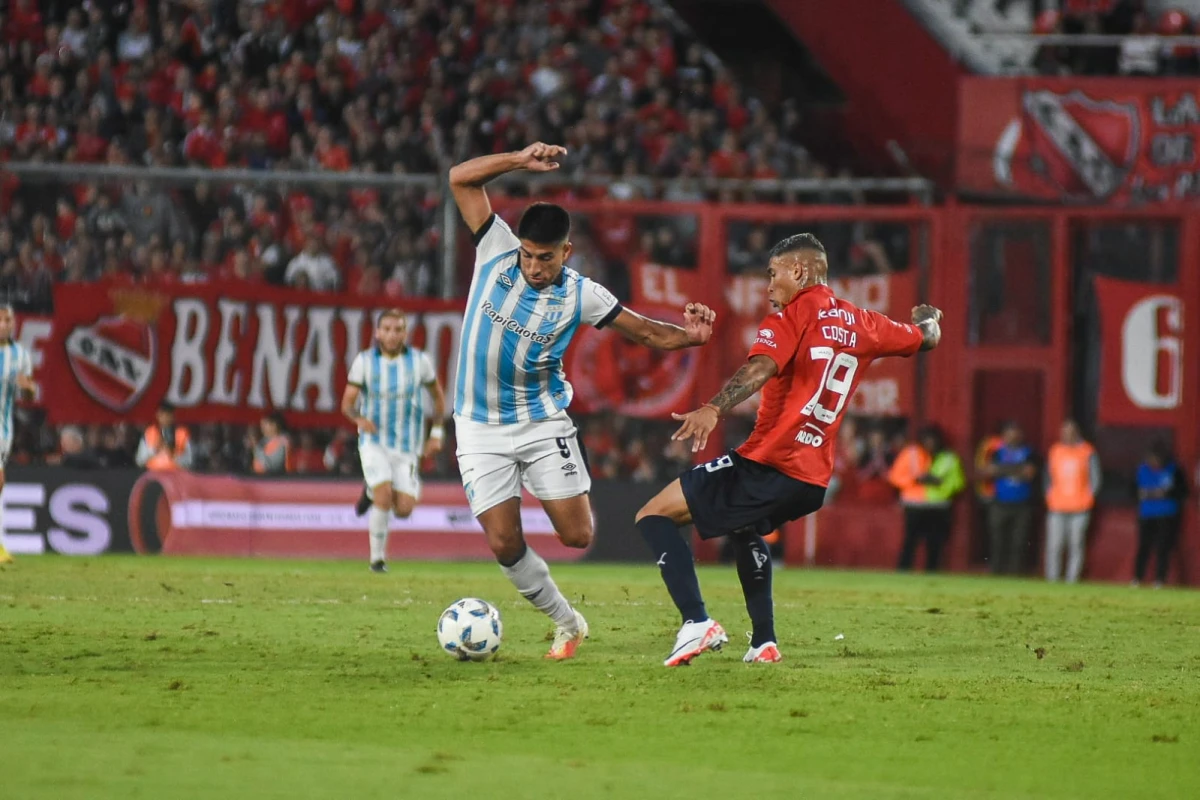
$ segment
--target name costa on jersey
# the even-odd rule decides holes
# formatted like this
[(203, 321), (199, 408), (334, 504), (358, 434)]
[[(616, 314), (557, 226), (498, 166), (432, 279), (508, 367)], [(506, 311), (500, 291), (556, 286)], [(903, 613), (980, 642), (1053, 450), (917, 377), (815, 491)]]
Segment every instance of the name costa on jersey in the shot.
[(856, 324), (855, 313), (839, 307), (830, 309), (822, 309), (818, 311), (817, 316), (818, 321), (833, 319), (839, 324), (828, 324), (820, 326), (821, 335), (828, 341), (850, 348), (856, 347), (858, 342), (857, 333), (841, 325), (852, 327)]

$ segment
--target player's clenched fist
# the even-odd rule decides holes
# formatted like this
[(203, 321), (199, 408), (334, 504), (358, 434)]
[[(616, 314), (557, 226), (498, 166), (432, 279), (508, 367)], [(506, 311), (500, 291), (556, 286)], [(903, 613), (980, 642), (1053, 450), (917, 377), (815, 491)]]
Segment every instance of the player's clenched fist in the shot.
[(684, 320), (684, 326), (689, 344), (694, 345), (702, 345), (708, 342), (711, 337), (716, 316), (715, 311), (705, 305), (698, 303), (690, 303), (685, 307)]
[(531, 171), (542, 172), (550, 171), (560, 168), (560, 163), (556, 160), (568, 154), (565, 147), (554, 145), (550, 145), (540, 142), (536, 142), (523, 149), (520, 154), (523, 168)]
[(927, 304), (924, 304), (913, 307), (912, 311), (912, 324), (919, 324), (928, 321), (940, 322), (943, 316), (941, 310), (933, 306)]

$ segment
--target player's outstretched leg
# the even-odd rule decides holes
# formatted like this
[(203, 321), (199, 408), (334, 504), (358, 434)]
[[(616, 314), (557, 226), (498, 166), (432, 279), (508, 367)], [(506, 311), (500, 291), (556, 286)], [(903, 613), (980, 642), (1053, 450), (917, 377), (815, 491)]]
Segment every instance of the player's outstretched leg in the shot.
[(387, 571), (386, 564), (389, 518), (393, 503), (391, 486), (385, 482), (371, 488), (373, 502), (368, 513), (368, 528), (370, 543), (370, 567), (373, 572), (383, 573)]
[(578, 644), (588, 635), (587, 622), (571, 606), (552, 579), (547, 563), (525, 542), (520, 521), (520, 498), (511, 498), (479, 514), (478, 519), (485, 532), (489, 545), (497, 559), (503, 572), (523, 597), (553, 620), (557, 626), (552, 647), (546, 657), (559, 660), (573, 657)]
[(670, 596), (680, 612), (683, 622), (672, 651), (663, 664), (670, 667), (686, 665), (707, 650), (719, 650), (729, 639), (719, 623), (709, 617), (700, 589), (691, 550), (679, 532), (679, 526), (691, 520), (679, 481), (675, 480), (645, 505), (636, 516), (636, 527), (650, 547)]
[(743, 660), (748, 663), (774, 663), (782, 660), (776, 641), (774, 621), (772, 590), (772, 566), (769, 547), (761, 535), (743, 532), (731, 536), (736, 562), (737, 573), (741, 584), (753, 629), (750, 635), (750, 648)]

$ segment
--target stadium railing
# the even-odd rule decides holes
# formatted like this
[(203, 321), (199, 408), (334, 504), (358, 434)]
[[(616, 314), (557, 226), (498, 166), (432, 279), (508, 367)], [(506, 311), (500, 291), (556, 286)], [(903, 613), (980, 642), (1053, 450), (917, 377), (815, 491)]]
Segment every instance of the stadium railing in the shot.
[[(414, 285), (404, 287), (408, 295), (452, 297), (464, 295), (467, 286), (460, 279), (463, 228), (441, 175), (378, 174), (363, 172), (309, 172), (232, 170), (72, 164), (10, 163), (2, 167), (8, 197), (25, 206), (24, 224), (40, 212), (54, 228), (60, 200), (65, 200), (85, 227), (93, 221), (123, 225), (135, 233), (135, 245), (150, 245), (152, 232), (160, 232), (159, 243), (169, 250), (182, 241), (190, 260), (202, 264), (205, 233), (220, 227), (226, 209), (233, 209), (241, 227), (228, 232), (247, 240), (260, 231), (250, 224), (260, 219), (271, 220), (289, 252), (298, 246), (297, 233), (289, 230), (299, 209), (308, 206), (325, 233), (363, 241), (374, 261), (415, 262), (433, 274), (416, 276)], [(722, 193), (765, 198), (851, 203), (876, 198), (883, 202), (930, 204), (934, 185), (922, 178), (754, 180), (726, 179), (670, 180), (592, 176), (536, 176), (516, 174), (495, 181), (495, 192), (550, 199), (603, 195), (616, 183), (640, 197), (712, 197)], [(100, 194), (109, 195), (117, 221), (96, 210)], [(135, 190), (151, 200), (142, 219), (123, 219), (141, 214), (139, 200), (124, 198)], [(363, 210), (376, 202), (387, 223), (369, 219), (373, 213)], [(339, 262), (354, 258), (343, 241)], [(266, 208), (255, 209), (257, 198), (262, 196)], [(230, 243), (226, 237), (220, 249), (228, 252)], [(66, 251), (70, 243), (57, 242)]]

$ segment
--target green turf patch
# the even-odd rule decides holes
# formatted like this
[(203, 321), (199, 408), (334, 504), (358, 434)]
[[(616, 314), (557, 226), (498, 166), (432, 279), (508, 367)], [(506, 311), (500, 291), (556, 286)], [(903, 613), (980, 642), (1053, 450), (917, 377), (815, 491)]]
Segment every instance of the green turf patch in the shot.
[[(361, 564), (120, 558), (73, 560), (46, 556), (0, 569), (1, 796), (15, 798), (487, 798), (624, 797), (1001, 798), (1195, 797), (1200, 775), (1200, 593), (952, 577), (943, 578), (787, 570), (775, 577), (782, 664), (743, 665), (745, 616), (735, 575), (728, 569), (701, 570), (710, 610), (732, 634), (730, 648), (675, 671), (661, 667), (678, 624), (653, 567), (561, 566), (553, 574), (590, 621), (592, 636), (572, 663), (545, 662), (547, 621), (519, 598), (493, 565), (393, 564), (388, 575), (374, 575)], [(463, 596), (480, 596), (501, 608), (506, 630), (499, 659), (484, 664), (458, 663), (439, 651), (434, 628), (441, 609)]]

